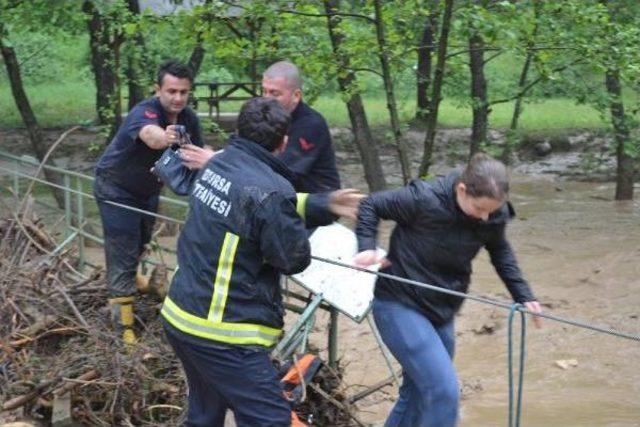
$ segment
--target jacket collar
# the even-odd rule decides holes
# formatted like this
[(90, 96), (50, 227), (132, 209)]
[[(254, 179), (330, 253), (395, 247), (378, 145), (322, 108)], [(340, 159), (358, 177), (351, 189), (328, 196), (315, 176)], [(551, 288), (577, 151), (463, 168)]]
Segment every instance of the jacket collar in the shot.
[(294, 121), (301, 116), (306, 109), (307, 107), (305, 103), (301, 100), (300, 100), (298, 104), (294, 110), (290, 113), (292, 123)]
[(158, 121), (161, 127), (165, 127), (171, 124), (168, 119), (166, 112), (160, 102), (158, 96), (154, 96), (150, 98), (150, 102), (153, 106), (159, 113), (159, 119)]
[(229, 145), (234, 147), (244, 152), (261, 161), (271, 168), (276, 173), (280, 175), (288, 181), (295, 187), (295, 176), (288, 167), (284, 163), (258, 144), (250, 140), (246, 139), (234, 134), (229, 138)]

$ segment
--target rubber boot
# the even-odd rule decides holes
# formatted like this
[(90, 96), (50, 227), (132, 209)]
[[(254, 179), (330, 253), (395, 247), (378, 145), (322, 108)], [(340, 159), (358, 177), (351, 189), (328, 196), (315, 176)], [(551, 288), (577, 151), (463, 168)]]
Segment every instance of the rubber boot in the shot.
[(135, 296), (130, 296), (126, 297), (121, 297), (108, 299), (111, 308), (112, 320), (116, 328), (121, 329), (123, 342), (127, 345), (133, 345), (136, 341), (136, 337), (133, 328), (134, 323), (133, 304), (135, 300)]

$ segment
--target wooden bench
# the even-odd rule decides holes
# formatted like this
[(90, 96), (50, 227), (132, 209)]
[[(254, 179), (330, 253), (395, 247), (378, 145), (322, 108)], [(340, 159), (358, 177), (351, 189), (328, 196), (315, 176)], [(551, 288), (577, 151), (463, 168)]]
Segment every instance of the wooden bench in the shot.
[(215, 117), (216, 121), (220, 121), (220, 106), (221, 102), (230, 101), (244, 101), (256, 97), (261, 96), (261, 86), (260, 82), (232, 82), (228, 83), (214, 82), (199, 82), (194, 83), (189, 102), (192, 107), (197, 111), (201, 101), (208, 106), (208, 116), (213, 119), (213, 113), (215, 108)]

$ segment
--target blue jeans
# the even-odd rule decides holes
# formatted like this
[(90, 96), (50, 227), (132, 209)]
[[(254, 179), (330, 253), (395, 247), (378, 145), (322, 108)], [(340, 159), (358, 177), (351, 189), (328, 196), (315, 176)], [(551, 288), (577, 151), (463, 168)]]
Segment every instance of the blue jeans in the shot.
[(453, 320), (443, 325), (434, 326), (425, 315), (414, 309), (395, 301), (376, 298), (373, 304), (373, 314), (382, 339), (391, 352), (401, 365), (403, 370), (403, 382), (399, 391), (399, 397), (386, 422), (384, 427), (447, 427), (456, 425), (458, 412), (459, 392), (456, 372), (452, 361), (455, 347), (454, 327)]

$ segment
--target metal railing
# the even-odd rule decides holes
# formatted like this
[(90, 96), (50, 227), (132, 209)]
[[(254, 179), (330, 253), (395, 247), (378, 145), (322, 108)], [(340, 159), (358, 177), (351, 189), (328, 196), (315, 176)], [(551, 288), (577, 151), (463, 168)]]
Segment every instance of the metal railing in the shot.
[[(78, 263), (78, 268), (81, 272), (87, 263), (85, 255), (85, 239), (91, 240), (103, 246), (104, 241), (101, 235), (95, 234), (88, 230), (88, 225), (97, 225), (97, 223), (87, 216), (87, 200), (92, 203), (96, 211), (95, 197), (91, 192), (87, 192), (87, 188), (92, 189), (94, 180), (93, 176), (51, 165), (43, 165), (42, 168), (55, 173), (61, 177), (61, 184), (54, 183), (28, 173), (26, 169), (33, 166), (35, 172), (40, 165), (36, 159), (30, 156), (17, 156), (0, 150), (0, 172), (11, 176), (11, 187), (14, 194), (18, 199), (24, 196), (22, 192), (22, 181), (33, 181), (61, 191), (64, 197), (64, 240), (53, 251), (58, 252), (77, 239)], [(189, 205), (186, 201), (170, 197), (160, 196), (160, 202), (166, 206), (179, 208), (185, 211)], [(145, 212), (144, 213), (160, 219), (180, 224), (182, 221), (160, 214)], [(165, 252), (175, 254), (174, 249), (156, 244), (156, 249)], [(35, 202), (50, 209), (59, 209), (36, 197)], [(153, 259), (144, 259), (146, 263), (157, 264)], [(122, 207), (135, 210), (135, 208), (124, 206)], [(173, 270), (176, 266), (166, 266)], [(107, 202), (117, 205), (113, 202)]]

